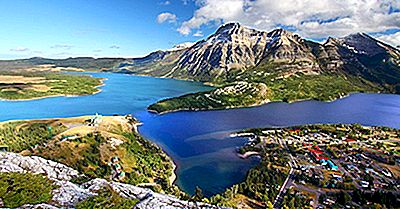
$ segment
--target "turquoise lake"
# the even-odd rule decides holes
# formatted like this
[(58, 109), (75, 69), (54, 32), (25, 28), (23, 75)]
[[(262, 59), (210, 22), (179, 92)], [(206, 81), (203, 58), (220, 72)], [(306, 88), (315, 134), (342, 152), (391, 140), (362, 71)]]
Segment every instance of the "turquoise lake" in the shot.
[(376, 125), (400, 128), (400, 96), (385, 94), (354, 94), (348, 97), (331, 102), (305, 101), (288, 104), (279, 102), (256, 107), (228, 110), (192, 112), (179, 112), (162, 115), (153, 114), (146, 111), (147, 106), (163, 98), (172, 97), (188, 93), (212, 89), (200, 83), (186, 81), (107, 73), (89, 73), (96, 77), (107, 78), (105, 85), (101, 87), (102, 92), (94, 95), (78, 97), (58, 97), (27, 101), (0, 101), (0, 121), (19, 119), (29, 119), (63, 117), (69, 117), (95, 114), (96, 112), (104, 115), (123, 114), (132, 114), (144, 123), (139, 129), (140, 133), (145, 137), (160, 145), (173, 159), (178, 167), (176, 173), (178, 177), (176, 184), (189, 193), (193, 193), (195, 187), (199, 185), (207, 196), (221, 192), (226, 188), (241, 181), (249, 169), (258, 163), (258, 158), (241, 159), (236, 156), (235, 149), (245, 143), (247, 139), (239, 138), (230, 138), (229, 134), (240, 129), (255, 127), (280, 127), (294, 125), (324, 123), (359, 123), (365, 125)]

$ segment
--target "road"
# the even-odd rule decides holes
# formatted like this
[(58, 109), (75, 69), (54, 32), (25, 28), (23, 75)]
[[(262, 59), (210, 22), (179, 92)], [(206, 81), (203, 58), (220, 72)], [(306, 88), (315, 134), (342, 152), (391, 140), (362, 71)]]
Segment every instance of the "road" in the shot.
[(281, 205), (283, 200), (283, 196), (286, 192), (287, 187), (291, 187), (290, 186), (293, 182), (293, 174), (294, 170), (292, 166), (289, 173), (289, 174), (286, 179), (282, 186), (281, 187), (279, 192), (277, 196), (274, 201), (273, 206), (275, 208), (281, 208)]
[(352, 179), (354, 184), (357, 189), (362, 190), (363, 188), (359, 185), (357, 181), (347, 170), (348, 169), (345, 169), (342, 165), (339, 160), (336, 160), (332, 159), (333, 162), (338, 166), (339, 170), (343, 172)]
[(288, 188), (292, 185), (294, 180), (293, 181), (294, 174), (293, 176), (294, 170), (296, 167), (297, 169), (297, 164), (294, 159), (292, 155), (290, 153), (288, 148), (287, 147), (286, 143), (279, 138), (278, 137), (279, 144), (285, 148), (288, 152), (289, 155), (291, 159), (291, 161), (289, 161), (290, 170), (288, 175), (286, 179), (282, 185), (277, 196), (274, 201), (273, 206), (275, 208), (281, 208), (281, 205), (283, 200), (283, 196), (286, 192), (287, 188)]

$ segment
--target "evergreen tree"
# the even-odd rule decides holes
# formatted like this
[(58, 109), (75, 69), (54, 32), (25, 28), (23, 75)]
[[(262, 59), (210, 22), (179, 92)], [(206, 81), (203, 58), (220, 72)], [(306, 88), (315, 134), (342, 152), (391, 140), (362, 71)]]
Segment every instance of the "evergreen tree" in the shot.
[(195, 193), (192, 198), (194, 201), (200, 201), (202, 200), (204, 196), (200, 187), (196, 186), (195, 191)]

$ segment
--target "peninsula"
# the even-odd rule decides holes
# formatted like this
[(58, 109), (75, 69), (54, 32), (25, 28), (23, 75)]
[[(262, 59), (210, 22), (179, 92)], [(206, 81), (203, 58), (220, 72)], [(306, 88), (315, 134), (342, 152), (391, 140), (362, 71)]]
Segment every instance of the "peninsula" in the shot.
[(238, 150), (241, 155), (246, 156), (257, 154), (261, 157), (261, 163), (249, 171), (245, 180), (241, 183), (233, 186), (221, 195), (216, 195), (210, 199), (214, 204), (235, 207), (242, 203), (241, 208), (286, 208), (349, 208), (382, 207), (391, 208), (395, 205), (399, 205), (399, 194), (400, 188), (398, 182), (400, 175), (400, 130), (383, 127), (367, 127), (356, 124), (352, 125), (337, 124), (339, 125), (313, 125), (282, 128), (262, 128), (245, 130), (236, 135), (249, 137), (249, 142)]
[(77, 75), (47, 71), (20, 71), (16, 72), (12, 71), (8, 71), (4, 72), (0, 72), (0, 99), (13, 101), (20, 100), (29, 100), (59, 96), (78, 96), (94, 94), (102, 91), (97, 88), (103, 85), (103, 79), (85, 75)]
[[(11, 152), (0, 153), (0, 179), (6, 179), (21, 180), (22, 183), (17, 186), (27, 193), (10, 194), (2, 194), (10, 185), (4, 185), (0, 183), (0, 199), (5, 207), (18, 207), (25, 204), (48, 203), (51, 198), (61, 198), (62, 193), (72, 189), (60, 185), (62, 180), (67, 180), (71, 184), (80, 185), (95, 179), (108, 179), (114, 182), (124, 183), (129, 187), (133, 185), (150, 188), (154, 191), (171, 194), (182, 198), (189, 197), (172, 184), (175, 178), (173, 161), (156, 145), (141, 137), (137, 132), (137, 128), (140, 124), (136, 119), (129, 116), (102, 116), (97, 114), (93, 116), (70, 118), (1, 122), (0, 127), (0, 145), (2, 150)], [(92, 201), (96, 201), (104, 196), (101, 195), (91, 200), (86, 198), (92, 197), (89, 191), (84, 194), (76, 194), (85, 196), (85, 198), (65, 200), (58, 199), (58, 206), (74, 206), (83, 200), (82, 204), (86, 207)], [(114, 197), (108, 204), (112, 204), (112, 201), (121, 201), (136, 204), (137, 200), (122, 199), (116, 190), (110, 190), (107, 185), (101, 192)], [(57, 167), (64, 170), (50, 172), (50, 168), (29, 167), (30, 161), (39, 160), (43, 165)], [(27, 169), (29, 174), (20, 174), (21, 170), (16, 168), (16, 166)], [(16, 158), (26, 163), (11, 165), (8, 164), (16, 163)], [(43, 179), (41, 175), (43, 170), (50, 180)], [(33, 189), (28, 188), (26, 183), (33, 181)], [(58, 188), (60, 197), (56, 197), (57, 192), (51, 191)], [(23, 194), (28, 196), (17, 198)], [(16, 197), (19, 201), (14, 202)]]

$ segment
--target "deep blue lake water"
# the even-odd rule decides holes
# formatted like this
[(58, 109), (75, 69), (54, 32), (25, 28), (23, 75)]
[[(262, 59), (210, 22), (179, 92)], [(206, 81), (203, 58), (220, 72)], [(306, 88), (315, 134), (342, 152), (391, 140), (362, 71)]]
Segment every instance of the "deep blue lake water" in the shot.
[(400, 128), (400, 96), (385, 94), (357, 94), (332, 102), (305, 101), (288, 104), (279, 102), (256, 107), (229, 110), (194, 112), (181, 112), (158, 115), (146, 112), (146, 106), (162, 98), (177, 96), (182, 94), (210, 89), (211, 88), (200, 83), (120, 74), (102, 73), (91, 73), (91, 75), (108, 79), (99, 94), (79, 97), (59, 97), (28, 101), (11, 102), (7, 101), (0, 101), (0, 121), (15, 119), (29, 119), (63, 117), (69, 117), (93, 114), (97, 112), (104, 115), (123, 114), (132, 114), (145, 124), (138, 129), (142, 135), (160, 145), (174, 160), (178, 166), (177, 173), (178, 178), (176, 184), (187, 192), (192, 193), (198, 184), (208, 196), (222, 191), (233, 184), (240, 182), (251, 167), (257, 164), (258, 159), (254, 158), (245, 160), (238, 158), (235, 154), (235, 149), (245, 143), (245, 139), (236, 139), (229, 138), (229, 133), (246, 128), (257, 127), (276, 127), (305, 124), (326, 123), (359, 123), (365, 125), (376, 125)]

